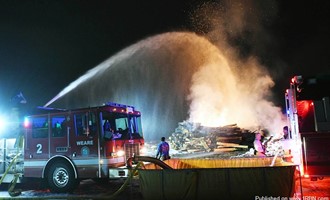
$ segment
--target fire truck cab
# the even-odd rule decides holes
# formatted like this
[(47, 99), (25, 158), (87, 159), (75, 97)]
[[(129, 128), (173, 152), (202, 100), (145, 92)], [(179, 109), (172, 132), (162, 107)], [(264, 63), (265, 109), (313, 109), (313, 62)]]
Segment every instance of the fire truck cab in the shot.
[(298, 161), (302, 175), (309, 177), (313, 180), (316, 180), (325, 176), (330, 176), (330, 105), (329, 101), (330, 95), (330, 76), (322, 75), (324, 76), (312, 77), (295, 76), (291, 79), (290, 88), (286, 90), (285, 97), (288, 123), (292, 138), (296, 141), (298, 151), (295, 156)]
[(87, 179), (105, 179), (125, 177), (129, 174), (126, 168), (126, 160), (134, 154), (139, 156), (144, 144), (141, 122), (141, 114), (134, 107), (115, 103), (108, 103), (102, 106), (70, 110), (43, 108), (38, 114), (25, 117), (24, 124), (24, 153), (23, 151), (24, 162), (23, 177), (27, 177), (42, 178), (48, 185), (52, 192), (65, 192), (72, 191), (79, 184), (80, 180)]

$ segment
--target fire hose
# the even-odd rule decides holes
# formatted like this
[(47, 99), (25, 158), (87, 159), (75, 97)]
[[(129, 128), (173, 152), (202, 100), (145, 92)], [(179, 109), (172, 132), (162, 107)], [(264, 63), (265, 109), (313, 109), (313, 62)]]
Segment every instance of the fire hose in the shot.
[(107, 198), (105, 199), (113, 199), (124, 190), (132, 179), (135, 174), (136, 174), (138, 170), (143, 164), (143, 162), (138, 162), (134, 169), (130, 169), (130, 172), (128, 177), (120, 188), (115, 192), (109, 196), (106, 195), (108, 195), (107, 193), (104, 195), (105, 194), (101, 195)]
[[(151, 162), (158, 165), (164, 169), (172, 169), (170, 166), (160, 160), (156, 158), (145, 156), (134, 156), (127, 159), (127, 167), (130, 171), (129, 176), (125, 181), (121, 187), (114, 193), (110, 196), (107, 196), (106, 199), (114, 199), (117, 195), (123, 191), (132, 179), (134, 175), (136, 175), (141, 166), (145, 166), (143, 162)], [(133, 169), (133, 162), (137, 162), (136, 166)]]
[[(103, 199), (103, 198), (108, 199), (113, 199), (119, 194), (124, 191), (124, 190), (132, 179), (134, 175), (136, 175), (138, 171), (144, 164), (143, 162), (151, 162), (158, 165), (164, 169), (172, 169), (170, 166), (160, 160), (159, 159), (147, 156), (134, 156), (127, 159), (127, 167), (130, 171), (129, 176), (125, 181), (121, 187), (115, 192), (109, 196), (106, 196), (110, 194), (104, 194), (98, 198)], [(136, 166), (133, 169), (133, 162), (137, 162)]]
[(130, 157), (127, 161), (127, 166), (128, 168), (132, 168), (133, 162), (133, 161), (136, 162), (143, 162), (141, 161), (147, 162), (151, 162), (163, 168), (164, 169), (172, 169), (171, 167), (162, 161), (156, 158), (147, 156), (133, 156), (135, 157)]
[[(9, 163), (8, 167), (4, 173), (0, 180), (0, 184), (2, 184), (3, 181), (6, 176), (9, 172), (9, 171), (14, 164), (16, 164), (17, 158), (22, 154), (18, 152), (23, 146), (23, 136), (19, 136), (17, 146), (17, 151), (16, 155), (11, 159), (13, 160)], [(12, 197), (13, 197), (17, 196), (21, 194), (21, 190), (15, 190), (15, 187), (20, 175), (18, 174), (20, 173), (15, 173), (13, 179), (9, 185), (8, 190), (9, 195)]]
[[(11, 197), (13, 197), (17, 196), (21, 194), (21, 191), (19, 190), (15, 190), (15, 187), (19, 177), (19, 174), (16, 173), (8, 188), (8, 192)], [(9, 165), (7, 169), (3, 175), (0, 181), (0, 184), (2, 184), (3, 180), (8, 173), (11, 167), (15, 164), (17, 159), (19, 155), (18, 153), (13, 159)]]

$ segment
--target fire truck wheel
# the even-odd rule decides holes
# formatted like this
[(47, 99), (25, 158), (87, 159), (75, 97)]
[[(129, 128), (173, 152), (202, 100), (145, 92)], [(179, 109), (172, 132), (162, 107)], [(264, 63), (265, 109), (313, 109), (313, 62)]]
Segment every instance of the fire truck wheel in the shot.
[(50, 189), (53, 192), (71, 192), (74, 188), (76, 185), (76, 178), (75, 180), (73, 169), (67, 163), (63, 162), (56, 162), (58, 163), (53, 163), (53, 164), (49, 169), (47, 179)]

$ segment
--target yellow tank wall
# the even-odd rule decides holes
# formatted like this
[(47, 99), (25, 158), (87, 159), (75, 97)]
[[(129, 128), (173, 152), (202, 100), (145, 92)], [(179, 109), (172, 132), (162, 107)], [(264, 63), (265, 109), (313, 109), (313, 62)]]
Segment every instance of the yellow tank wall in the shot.
[(165, 162), (173, 168), (173, 170), (163, 170), (153, 164), (146, 165), (144, 170), (139, 170), (139, 175), (141, 191), (144, 199), (172, 199), (185, 199), (189, 200), (196, 199), (254, 199), (264, 197), (292, 197), (294, 193), (295, 183), (295, 174), (296, 166), (284, 162), (280, 159), (276, 159), (273, 167), (269, 166), (272, 162), (272, 158), (246, 158), (242, 159), (216, 160), (190, 159), (170, 159)]
[[(226, 168), (249, 167), (260, 167), (269, 166), (271, 165), (273, 161), (273, 157), (267, 157), (263, 158), (250, 158), (228, 159), (173, 159), (167, 160), (164, 162), (174, 169), (181, 169), (202, 168)], [(276, 158), (274, 162), (274, 166), (285, 166), (292, 165), (292, 164), (285, 162), (280, 158)], [(161, 169), (160, 167), (152, 163), (149, 163), (144, 166), (148, 169)]]

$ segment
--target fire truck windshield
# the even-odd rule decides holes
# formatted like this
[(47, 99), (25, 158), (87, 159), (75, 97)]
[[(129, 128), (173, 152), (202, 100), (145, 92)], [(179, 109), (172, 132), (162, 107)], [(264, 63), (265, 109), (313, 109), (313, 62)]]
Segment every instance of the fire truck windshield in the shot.
[(102, 114), (102, 119), (101, 119), (103, 127), (104, 132), (104, 136), (109, 139), (112, 137), (114, 139), (131, 139), (140, 138), (143, 136), (142, 133), (141, 120), (140, 115), (136, 115), (124, 113), (118, 113), (103, 111)]

